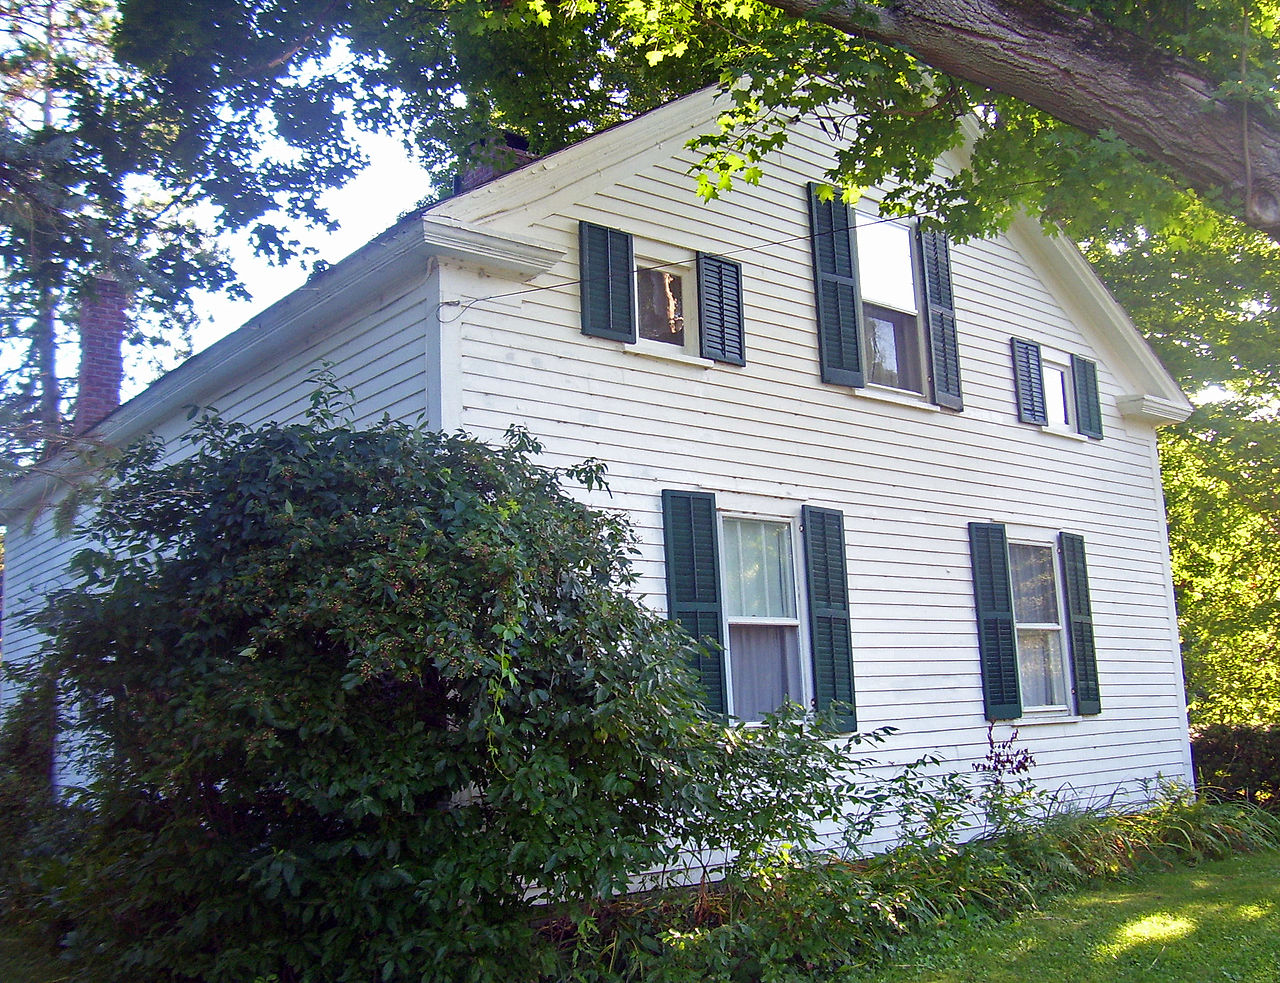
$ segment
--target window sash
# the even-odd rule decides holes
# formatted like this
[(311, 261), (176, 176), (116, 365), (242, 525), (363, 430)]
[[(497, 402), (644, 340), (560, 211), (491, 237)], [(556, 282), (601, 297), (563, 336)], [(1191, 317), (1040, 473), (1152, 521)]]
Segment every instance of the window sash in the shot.
[(1064, 366), (1049, 364), (1044, 367), (1044, 383), (1047, 424), (1050, 428), (1069, 429), (1072, 422), (1069, 375), (1071, 370)]
[(1039, 626), (1018, 624), (1016, 631), (1020, 679), (1024, 710), (1067, 709), (1069, 694), (1063, 635), (1060, 626)]
[(773, 623), (753, 620), (749, 622), (732, 622), (729, 627), (727, 651), (730, 711), (733, 716), (748, 722), (758, 721), (779, 709), (785, 702), (802, 703), (806, 696), (800, 652), (798, 624)]
[(869, 304), (863, 304), (864, 350), (866, 354), (866, 377), (868, 383), (920, 394), (924, 393), (923, 349), (920, 323), (917, 315), (895, 311)]
[(1066, 651), (1062, 627), (1063, 607), (1055, 551), (1052, 545), (1010, 542), (1008, 546), (1020, 688), (1024, 710), (1063, 709), (1067, 707), (1070, 692)]
[(685, 279), (683, 271), (657, 268), (636, 268), (637, 321), (639, 338), (682, 348), (686, 345)]
[(912, 230), (902, 224), (857, 212), (856, 217), (856, 237), (860, 281), (864, 302), (898, 311), (918, 317), (920, 312), (916, 257), (914, 253)]
[(798, 619), (797, 610), (794, 549), (790, 523), (731, 517), (722, 519), (721, 549), (723, 558), (725, 609), (728, 618)]

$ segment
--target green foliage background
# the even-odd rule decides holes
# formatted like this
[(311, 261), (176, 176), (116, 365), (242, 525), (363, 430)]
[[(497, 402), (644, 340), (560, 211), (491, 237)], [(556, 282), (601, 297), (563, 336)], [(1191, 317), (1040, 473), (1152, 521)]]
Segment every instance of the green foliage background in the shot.
[(1280, 722), (1280, 560), (1274, 548), (1280, 525), (1280, 251), (1275, 243), (1201, 206), (1193, 206), (1195, 235), (1138, 229), (1121, 236), (1087, 242), (1088, 257), (1199, 408), (1186, 423), (1160, 432), (1160, 451), (1192, 724), (1259, 724)]

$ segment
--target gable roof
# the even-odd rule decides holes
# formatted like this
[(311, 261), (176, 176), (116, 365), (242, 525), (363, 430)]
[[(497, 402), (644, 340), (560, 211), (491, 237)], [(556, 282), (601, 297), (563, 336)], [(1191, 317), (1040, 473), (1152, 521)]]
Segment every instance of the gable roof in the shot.
[[(723, 105), (718, 90), (712, 86), (661, 106), (627, 123), (619, 124), (469, 191), (428, 206), (428, 212), (448, 220), (513, 231), (529, 227), (529, 217), (554, 211), (615, 185), (627, 174), (677, 154), (694, 138), (715, 129)], [(1139, 391), (1122, 401), (1121, 411), (1157, 424), (1183, 421), (1194, 408), (1120, 304), (1111, 295), (1075, 244), (1065, 234), (1049, 234), (1038, 220), (1024, 215), (1016, 218), (1007, 234), (1018, 250), (1031, 262), (1057, 300), (1078, 324), (1091, 326), (1129, 371)], [(945, 157), (946, 163), (959, 164), (960, 152)]]

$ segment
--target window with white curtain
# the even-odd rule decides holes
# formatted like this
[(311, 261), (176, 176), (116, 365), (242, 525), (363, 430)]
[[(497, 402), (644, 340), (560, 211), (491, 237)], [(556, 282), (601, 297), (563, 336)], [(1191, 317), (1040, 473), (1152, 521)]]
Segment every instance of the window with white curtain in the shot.
[(1024, 710), (1047, 709), (1066, 709), (1069, 699), (1066, 653), (1063, 635), (1055, 550), (1052, 546), (1011, 542), (1008, 546), (1020, 683)]
[(742, 720), (758, 720), (787, 702), (803, 703), (803, 691), (793, 537), (791, 523), (725, 516), (722, 521), (721, 544), (725, 612), (728, 626), (727, 647), (730, 713)]

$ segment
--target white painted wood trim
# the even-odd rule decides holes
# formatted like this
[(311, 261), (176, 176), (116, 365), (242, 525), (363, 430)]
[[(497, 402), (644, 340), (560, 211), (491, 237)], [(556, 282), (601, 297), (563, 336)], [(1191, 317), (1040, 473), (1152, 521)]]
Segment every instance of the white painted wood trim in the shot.
[(447, 265), (433, 260), (428, 280), (427, 297), (428, 310), (426, 332), (427, 421), (429, 428), (447, 433), (457, 430), (461, 424), (462, 376), (460, 347), (461, 305), (454, 286), (450, 281), (456, 279)]
[(1146, 422), (1156, 426), (1184, 421), (1191, 415), (1193, 408), (1189, 402), (1178, 402), (1148, 394), (1132, 394), (1122, 396), (1117, 399), (1118, 408), (1124, 417)]
[(516, 274), (526, 279), (548, 271), (564, 256), (565, 250), (508, 235), (500, 235), (462, 223), (445, 219), (423, 218), (421, 225), (423, 243), (434, 256), (458, 259), (493, 271)]

